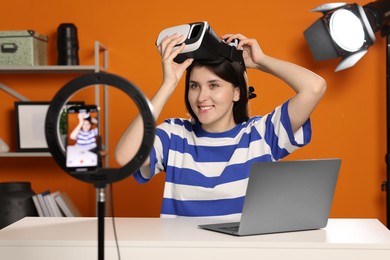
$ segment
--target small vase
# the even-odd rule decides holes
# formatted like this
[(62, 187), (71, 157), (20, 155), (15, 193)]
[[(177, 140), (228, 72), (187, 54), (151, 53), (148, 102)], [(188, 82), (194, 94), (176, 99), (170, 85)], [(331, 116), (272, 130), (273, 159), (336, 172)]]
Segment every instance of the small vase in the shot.
[(35, 193), (31, 188), (31, 182), (4, 182), (0, 184), (0, 229), (1, 229), (27, 216), (38, 216), (32, 197)]

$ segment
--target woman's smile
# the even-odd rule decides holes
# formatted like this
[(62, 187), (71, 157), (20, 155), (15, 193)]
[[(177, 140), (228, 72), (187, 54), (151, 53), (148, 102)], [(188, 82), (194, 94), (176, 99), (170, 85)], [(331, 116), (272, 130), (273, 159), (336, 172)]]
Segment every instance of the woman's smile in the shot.
[(215, 107), (212, 105), (206, 105), (208, 106), (201, 105), (203, 106), (198, 106), (198, 107), (201, 113), (202, 112), (207, 112), (213, 109)]

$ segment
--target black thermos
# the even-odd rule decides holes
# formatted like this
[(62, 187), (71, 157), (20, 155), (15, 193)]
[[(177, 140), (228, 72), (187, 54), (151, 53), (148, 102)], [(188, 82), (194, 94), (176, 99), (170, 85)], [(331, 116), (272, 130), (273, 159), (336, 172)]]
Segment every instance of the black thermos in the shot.
[(57, 31), (57, 39), (58, 61), (58, 65), (79, 65), (79, 61), (78, 52), (79, 48), (77, 32), (77, 28), (74, 24), (70, 23), (63, 23), (58, 26)]

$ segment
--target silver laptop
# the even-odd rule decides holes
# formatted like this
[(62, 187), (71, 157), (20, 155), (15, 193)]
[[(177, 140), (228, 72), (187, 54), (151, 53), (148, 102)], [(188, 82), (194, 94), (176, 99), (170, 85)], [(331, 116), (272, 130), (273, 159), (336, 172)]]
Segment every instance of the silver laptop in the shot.
[(251, 167), (247, 190), (240, 222), (215, 224), (200, 225), (198, 226), (204, 229), (240, 236), (264, 234), (318, 229), (326, 227), (329, 216), (337, 180), (341, 163), (341, 159), (317, 159), (315, 160), (303, 160), (271, 162), (255, 162)]

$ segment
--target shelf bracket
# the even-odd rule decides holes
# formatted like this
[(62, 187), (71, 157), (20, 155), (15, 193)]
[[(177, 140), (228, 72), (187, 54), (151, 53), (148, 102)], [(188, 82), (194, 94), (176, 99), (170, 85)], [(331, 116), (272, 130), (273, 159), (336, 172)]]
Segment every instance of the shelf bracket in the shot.
[(20, 100), (20, 101), (24, 101), (26, 102), (31, 101), (25, 97), (17, 92), (1, 83), (0, 84), (0, 89), (1, 89), (12, 96)]

